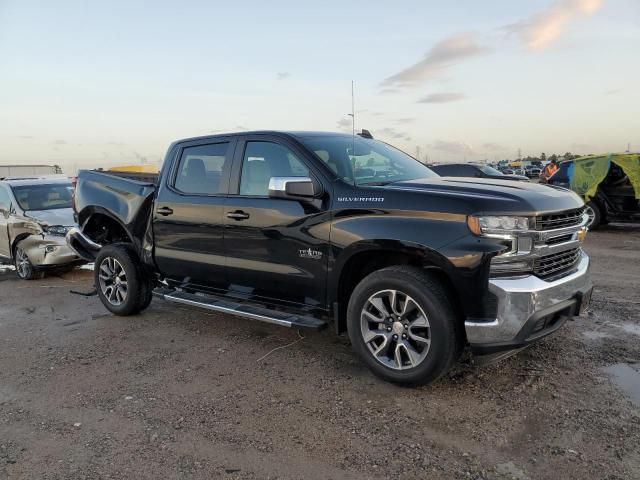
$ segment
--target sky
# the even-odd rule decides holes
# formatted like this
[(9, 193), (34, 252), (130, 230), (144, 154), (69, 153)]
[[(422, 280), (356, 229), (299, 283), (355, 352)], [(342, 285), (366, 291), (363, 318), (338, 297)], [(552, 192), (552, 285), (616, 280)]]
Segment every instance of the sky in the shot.
[(640, 149), (640, 0), (459, 0), (455, 2), (411, 0), (393, 2), (365, 0), (309, 2), (299, 1), (147, 1), (0, 0), (0, 164), (61, 164), (68, 174), (78, 169), (161, 161), (170, 142), (180, 138), (225, 132), (263, 129), (351, 131), (351, 81), (355, 82), (356, 129), (367, 128), (375, 136), (430, 161), (443, 161), (515, 158), (519, 149), (525, 155), (572, 152), (581, 154)]

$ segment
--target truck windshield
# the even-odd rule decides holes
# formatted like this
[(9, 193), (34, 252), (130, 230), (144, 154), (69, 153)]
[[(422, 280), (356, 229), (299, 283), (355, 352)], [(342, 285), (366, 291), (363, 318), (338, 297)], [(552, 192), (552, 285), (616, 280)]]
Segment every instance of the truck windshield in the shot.
[(20, 207), (25, 211), (44, 210), (48, 210), (66, 208), (72, 208), (72, 186), (70, 182), (69, 184), (48, 184), (32, 185), (12, 186), (13, 193)]
[(437, 174), (412, 157), (393, 147), (380, 141), (358, 137), (353, 138), (349, 136), (336, 135), (334, 136), (312, 136), (300, 138), (303, 144), (310, 149), (332, 170), (345, 181), (354, 185), (382, 185), (395, 182), (424, 178), (438, 177)]

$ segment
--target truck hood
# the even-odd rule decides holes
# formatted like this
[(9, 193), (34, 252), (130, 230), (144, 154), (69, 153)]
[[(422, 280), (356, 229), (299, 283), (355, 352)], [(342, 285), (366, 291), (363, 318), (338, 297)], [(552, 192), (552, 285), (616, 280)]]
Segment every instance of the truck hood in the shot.
[(72, 208), (63, 208), (59, 209), (37, 210), (26, 211), (24, 215), (41, 223), (45, 223), (52, 226), (57, 225), (70, 227), (75, 225)]
[(390, 190), (404, 190), (459, 199), (470, 199), (476, 208), (476, 213), (507, 213), (538, 214), (579, 208), (585, 205), (579, 196), (567, 189), (529, 182), (504, 180), (456, 177), (439, 177), (397, 182), (384, 187)]

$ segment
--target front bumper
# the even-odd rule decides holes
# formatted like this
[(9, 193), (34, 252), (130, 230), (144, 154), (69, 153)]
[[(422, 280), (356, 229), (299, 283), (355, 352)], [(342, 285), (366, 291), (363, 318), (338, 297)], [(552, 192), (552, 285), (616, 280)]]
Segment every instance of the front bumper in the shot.
[(46, 235), (31, 235), (20, 242), (20, 247), (24, 250), (33, 266), (37, 268), (57, 267), (83, 263), (82, 259), (67, 244), (64, 237), (60, 236)]
[(486, 319), (468, 319), (465, 323), (467, 339), (474, 353), (487, 354), (520, 348), (556, 331), (571, 317), (576, 314), (588, 303), (593, 286), (589, 276), (590, 262), (587, 254), (581, 251), (581, 257), (574, 271), (562, 278), (549, 282), (532, 275), (517, 278), (493, 279), (489, 280), (489, 291), (496, 299), (496, 318)]

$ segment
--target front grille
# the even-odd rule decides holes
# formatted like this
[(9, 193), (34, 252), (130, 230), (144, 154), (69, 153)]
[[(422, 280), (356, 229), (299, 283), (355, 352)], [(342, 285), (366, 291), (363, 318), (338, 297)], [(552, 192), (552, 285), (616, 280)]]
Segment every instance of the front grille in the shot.
[(580, 208), (563, 212), (536, 217), (536, 230), (550, 230), (575, 226), (582, 224), (584, 209)]
[(556, 237), (554, 237), (547, 239), (546, 244), (549, 245), (554, 245), (559, 243), (568, 242), (572, 240), (574, 234), (566, 234), (568, 235), (563, 235)]
[(541, 278), (547, 278), (561, 273), (571, 268), (580, 260), (581, 250), (579, 247), (574, 249), (568, 250), (541, 257), (534, 261), (534, 274)]

